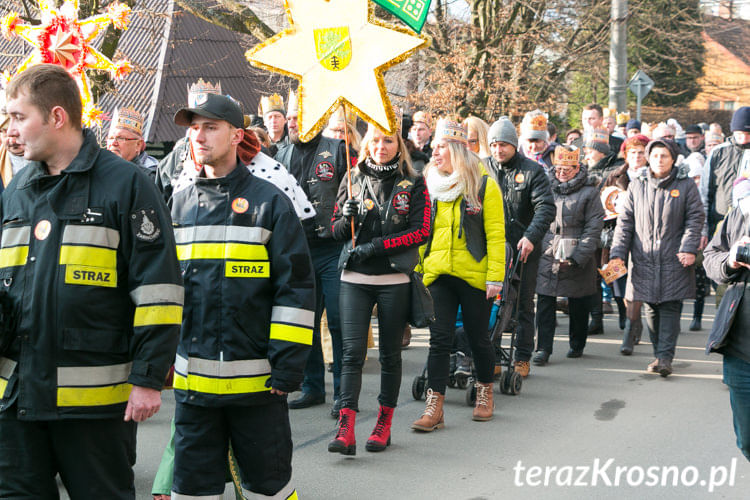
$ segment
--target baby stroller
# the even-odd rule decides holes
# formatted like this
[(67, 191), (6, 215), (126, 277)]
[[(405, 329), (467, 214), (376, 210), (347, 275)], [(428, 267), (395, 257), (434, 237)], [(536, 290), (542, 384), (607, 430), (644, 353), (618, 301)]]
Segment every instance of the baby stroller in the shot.
[[(506, 263), (506, 273), (503, 288), (499, 298), (495, 301), (495, 305), (499, 307), (494, 323), (489, 326), (491, 331), (490, 340), (495, 350), (496, 366), (501, 370), (494, 370), (499, 377), (498, 384), (500, 391), (504, 394), (516, 395), (520, 393), (523, 379), (519, 373), (515, 371), (513, 361), (518, 324), (518, 306), (521, 277), (523, 270), (523, 265), (516, 258), (516, 254), (513, 248), (506, 242), (506, 256), (510, 256)], [(455, 360), (455, 352), (451, 357), (451, 369), (448, 386), (466, 390), (466, 403), (470, 406), (474, 405), (476, 397), (474, 382), (476, 375), (473, 365), (470, 376), (454, 374)], [(415, 400), (419, 400), (423, 398), (427, 388), (427, 362), (422, 372), (414, 378), (412, 385), (412, 395)], [(510, 333), (510, 341), (507, 347), (502, 346), (502, 333)]]

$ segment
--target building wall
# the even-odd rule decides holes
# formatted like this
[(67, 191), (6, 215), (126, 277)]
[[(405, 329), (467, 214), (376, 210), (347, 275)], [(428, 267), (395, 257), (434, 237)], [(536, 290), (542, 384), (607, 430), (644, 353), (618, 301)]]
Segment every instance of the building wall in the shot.
[(703, 35), (706, 48), (704, 76), (699, 80), (703, 89), (690, 104), (691, 109), (718, 109), (731, 111), (741, 106), (750, 104), (750, 67), (735, 56), (731, 52), (704, 33)]

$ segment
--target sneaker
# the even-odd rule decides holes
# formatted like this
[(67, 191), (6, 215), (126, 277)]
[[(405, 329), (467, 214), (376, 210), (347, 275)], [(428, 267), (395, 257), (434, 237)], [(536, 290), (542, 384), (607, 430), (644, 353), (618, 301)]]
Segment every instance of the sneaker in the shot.
[(529, 361), (515, 361), (514, 364), (514, 368), (522, 377), (526, 377), (529, 375), (530, 369), (530, 365)]
[(657, 367), (659, 363), (659, 359), (655, 359), (647, 366), (646, 371), (652, 373), (657, 373)]
[(467, 377), (471, 375), (472, 359), (471, 357), (467, 356), (460, 352), (458, 352), (457, 355), (456, 367), (453, 375), (462, 375)]

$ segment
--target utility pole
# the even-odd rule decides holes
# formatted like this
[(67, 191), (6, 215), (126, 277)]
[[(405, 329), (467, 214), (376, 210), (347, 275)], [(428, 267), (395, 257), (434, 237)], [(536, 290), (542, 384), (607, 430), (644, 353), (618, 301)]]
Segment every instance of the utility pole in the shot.
[(627, 22), (628, 0), (612, 0), (611, 7), (611, 34), (610, 57), (609, 84), (609, 107), (614, 108), (619, 112), (623, 112), (627, 110)]

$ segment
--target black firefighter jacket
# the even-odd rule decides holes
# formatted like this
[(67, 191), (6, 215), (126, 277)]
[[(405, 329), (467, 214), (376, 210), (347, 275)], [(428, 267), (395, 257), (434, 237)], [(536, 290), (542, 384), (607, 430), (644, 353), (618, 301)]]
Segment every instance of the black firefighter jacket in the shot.
[(136, 166), (99, 147), (93, 133), (85, 129), (83, 146), (74, 160), (60, 175), (50, 176), (43, 165), (34, 161), (17, 176), (2, 195), (2, 236), (0, 254), (0, 276), (3, 288), (10, 296), (16, 323), (10, 330), (10, 338), (0, 358), (0, 410), (6, 410), (16, 401), (18, 418), (32, 420), (52, 420), (62, 418), (122, 417), (133, 384), (160, 390), (174, 358), (182, 312), (183, 290), (168, 212), (151, 180)]
[(182, 329), (175, 364), (174, 388), (177, 401), (202, 406), (241, 406), (267, 403), (278, 396), (269, 394), (271, 387), (286, 392), (295, 391), (302, 382), (304, 367), (312, 341), (315, 303), (313, 270), (304, 231), (289, 199), (273, 185), (254, 176), (241, 164), (225, 177), (212, 180), (198, 175), (194, 182), (173, 194), (171, 210), (178, 253), (184, 277), (186, 297)]

